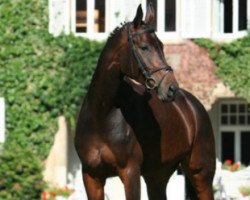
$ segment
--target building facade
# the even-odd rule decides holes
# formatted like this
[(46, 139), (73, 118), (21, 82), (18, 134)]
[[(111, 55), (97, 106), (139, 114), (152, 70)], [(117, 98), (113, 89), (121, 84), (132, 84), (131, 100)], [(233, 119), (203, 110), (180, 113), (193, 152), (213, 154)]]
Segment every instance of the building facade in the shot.
[(155, 8), (157, 14), (156, 21), (156, 27), (157, 33), (161, 40), (165, 41), (174, 40), (179, 40), (185, 38), (210, 38), (216, 40), (230, 40), (244, 36), (247, 32), (248, 20), (250, 17), (250, 3), (246, 0), (135, 0), (131, 1), (121, 0), (49, 0), (50, 22), (49, 28), (51, 33), (57, 35), (62, 32), (71, 33), (78, 35), (87, 37), (91, 39), (104, 40), (114, 28), (124, 21), (131, 21), (135, 14), (138, 4), (141, 2), (144, 12), (148, 3), (152, 2)]

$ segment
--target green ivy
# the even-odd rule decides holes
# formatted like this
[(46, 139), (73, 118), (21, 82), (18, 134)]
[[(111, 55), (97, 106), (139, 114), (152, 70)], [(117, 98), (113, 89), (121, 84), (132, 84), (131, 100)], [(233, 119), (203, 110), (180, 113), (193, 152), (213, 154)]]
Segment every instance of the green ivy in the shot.
[(27, 199), (39, 199), (40, 194), (44, 187), (42, 179), (43, 161), (47, 156), (53, 142), (54, 134), (57, 129), (57, 117), (63, 115), (70, 119), (73, 128), (75, 122), (76, 114), (81, 101), (85, 94), (100, 52), (104, 44), (73, 36), (62, 36), (55, 38), (48, 33), (48, 23), (47, 0), (1, 0), (0, 8), (0, 96), (5, 97), (6, 107), (6, 118), (7, 138), (4, 145), (4, 149), (0, 156), (0, 199), (12, 200)]
[(238, 97), (241, 97), (249, 101), (250, 101), (250, 34), (249, 34), (243, 38), (234, 41), (230, 43), (220, 44), (215, 43), (210, 40), (204, 39), (200, 39), (194, 40), (197, 44), (209, 50), (210, 56), (218, 67), (216, 70), (216, 74), (231, 88), (231, 90), (235, 92)]
[(38, 159), (28, 147), (24, 149), (17, 145), (13, 144), (10, 146), (5, 148), (5, 152), (0, 158), (1, 167), (0, 174), (1, 179), (0, 180), (0, 191), (1, 191), (0, 195), (1, 199), (13, 199), (13, 200), (17, 199), (28, 200), (32, 199), (36, 200), (40, 199), (40, 195), (41, 189), (45, 186), (42, 181), (42, 174), (40, 173), (42, 169), (41, 163)]

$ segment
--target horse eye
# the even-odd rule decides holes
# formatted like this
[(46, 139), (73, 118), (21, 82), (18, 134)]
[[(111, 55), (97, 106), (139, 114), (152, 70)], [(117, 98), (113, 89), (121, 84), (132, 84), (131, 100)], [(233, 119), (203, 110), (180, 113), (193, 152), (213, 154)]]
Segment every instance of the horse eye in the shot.
[(140, 49), (144, 51), (145, 51), (149, 50), (149, 48), (147, 44), (144, 43), (140, 45)]

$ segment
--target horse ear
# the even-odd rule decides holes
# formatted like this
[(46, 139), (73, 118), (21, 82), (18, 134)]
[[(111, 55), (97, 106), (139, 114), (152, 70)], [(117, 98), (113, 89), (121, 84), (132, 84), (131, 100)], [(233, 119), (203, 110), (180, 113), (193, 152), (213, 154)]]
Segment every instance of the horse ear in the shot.
[(152, 2), (150, 2), (147, 7), (146, 15), (145, 19), (145, 23), (150, 25), (153, 26), (154, 26), (155, 18), (155, 11), (153, 7)]
[(141, 22), (142, 24), (143, 13), (142, 9), (141, 4), (140, 4), (137, 9), (136, 15), (133, 21), (134, 27), (136, 27), (140, 26)]

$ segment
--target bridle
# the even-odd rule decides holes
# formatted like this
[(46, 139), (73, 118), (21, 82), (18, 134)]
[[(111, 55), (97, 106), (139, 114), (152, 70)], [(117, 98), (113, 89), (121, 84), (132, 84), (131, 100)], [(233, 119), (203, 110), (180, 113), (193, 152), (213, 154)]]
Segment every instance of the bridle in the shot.
[[(145, 61), (144, 63), (143, 59), (137, 51), (135, 45), (133, 41), (133, 38), (146, 33), (154, 33), (156, 32), (154, 31), (156, 30), (149, 26), (142, 30), (137, 32), (131, 33), (131, 24), (128, 24), (127, 28), (128, 34), (128, 40), (130, 49), (134, 56), (138, 64), (138, 66), (145, 78), (145, 86), (150, 90), (157, 88), (161, 83), (165, 77), (168, 73), (173, 71), (171, 67), (167, 65), (151, 68), (146, 66)], [(154, 78), (151, 76), (155, 73), (162, 70), (165, 70), (166, 72), (159, 82), (157, 85), (156, 82)], [(159, 46), (158, 40), (157, 42), (157, 47), (159, 52), (161, 52), (161, 59), (165, 59), (163, 54)], [(156, 38), (155, 34), (154, 35), (155, 39)]]

